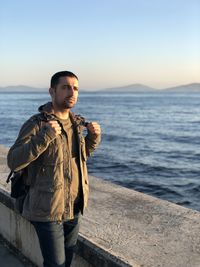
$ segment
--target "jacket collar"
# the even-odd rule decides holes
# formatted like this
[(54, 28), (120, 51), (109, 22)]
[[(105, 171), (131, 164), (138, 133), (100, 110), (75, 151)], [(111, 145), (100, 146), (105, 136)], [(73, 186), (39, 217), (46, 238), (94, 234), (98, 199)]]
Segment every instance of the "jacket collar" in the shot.
[[(57, 117), (55, 116), (53, 107), (52, 102), (47, 102), (47, 103), (39, 107), (38, 110), (45, 118), (45, 119), (49, 120), (56, 119), (57, 121)], [(74, 113), (70, 111), (69, 112), (69, 116), (73, 125), (78, 129), (79, 127), (79, 131), (82, 130), (85, 120), (84, 118), (79, 115), (77, 115)]]

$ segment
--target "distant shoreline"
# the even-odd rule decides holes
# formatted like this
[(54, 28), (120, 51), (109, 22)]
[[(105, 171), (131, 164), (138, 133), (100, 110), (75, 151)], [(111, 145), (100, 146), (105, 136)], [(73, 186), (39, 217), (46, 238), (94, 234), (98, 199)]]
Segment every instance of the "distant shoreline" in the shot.
[(7, 90), (9, 91), (1, 90), (0, 88), (0, 93), (7, 93), (11, 94), (16, 93), (25, 93), (30, 94), (35, 93), (39, 94), (37, 93), (47, 93), (48, 95), (48, 91), (30, 91), (32, 90), (28, 91), (23, 90), (25, 91), (21, 90), (22, 91), (15, 90), (11, 91)]
[[(192, 93), (200, 93), (200, 83), (192, 83), (190, 84), (182, 85), (174, 87), (159, 89), (154, 88), (141, 84), (132, 84), (130, 85), (117, 87), (100, 89), (89, 90), (85, 89), (80, 89), (81, 94), (82, 93)], [(17, 86), (14, 86), (0, 87), (0, 93), (48, 93), (48, 88), (39, 88), (21, 85)]]
[[(161, 94), (165, 95), (166, 94), (170, 95), (181, 94), (200, 94), (200, 90), (173, 90), (175, 91), (169, 90), (164, 90), (146, 91), (124, 91), (113, 91), (101, 91), (81, 91), (80, 89), (79, 95), (84, 94), (104, 94), (108, 95), (108, 94), (112, 95), (117, 94), (123, 95), (121, 94), (131, 94), (135, 95), (144, 94), (153, 94), (151, 95)], [(0, 90), (0, 94), (41, 94), (49, 95), (49, 92), (47, 91), (8, 91)]]

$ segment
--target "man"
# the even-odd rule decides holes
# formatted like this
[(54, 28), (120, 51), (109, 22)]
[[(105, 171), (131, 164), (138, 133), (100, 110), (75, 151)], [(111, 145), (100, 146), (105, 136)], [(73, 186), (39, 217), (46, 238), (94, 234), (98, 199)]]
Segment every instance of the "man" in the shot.
[[(25, 183), (29, 186), (29, 190), (24, 201), (22, 215), (33, 224), (38, 235), (40, 246), (44, 261), (44, 267), (70, 266), (72, 261), (74, 249), (77, 241), (80, 221), (80, 215), (87, 205), (88, 197), (88, 179), (86, 162), (87, 158), (96, 148), (100, 141), (101, 130), (99, 124), (95, 122), (85, 123), (84, 118), (74, 114), (69, 110), (76, 104), (78, 97), (78, 79), (76, 75), (68, 71), (62, 71), (52, 75), (49, 92), (53, 101), (44, 105), (39, 108), (40, 113), (33, 116), (22, 126), (18, 137), (15, 143), (10, 149), (8, 155), (8, 165), (11, 170), (16, 171), (23, 169)], [(86, 138), (81, 134), (85, 126), (87, 130)]]

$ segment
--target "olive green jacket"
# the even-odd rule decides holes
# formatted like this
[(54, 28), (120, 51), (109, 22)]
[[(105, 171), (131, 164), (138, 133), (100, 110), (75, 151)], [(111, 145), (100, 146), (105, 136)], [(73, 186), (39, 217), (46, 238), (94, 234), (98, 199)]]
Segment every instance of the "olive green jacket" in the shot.
[[(67, 157), (68, 162), (64, 162), (66, 150), (64, 148), (65, 141), (66, 136), (64, 130), (57, 136), (46, 126), (42, 118), (55, 118), (52, 106), (50, 102), (39, 108), (40, 113), (35, 115), (25, 122), (20, 131), (17, 139), (15, 143), (9, 150), (7, 160), (8, 165), (11, 170), (16, 171), (24, 169), (24, 181), (30, 188), (24, 202), (22, 216), (31, 221), (61, 221), (73, 218), (73, 203), (71, 195), (70, 179), (71, 179), (70, 159)], [(89, 133), (84, 137), (82, 133), (83, 129), (81, 117), (77, 116), (70, 112), (70, 117), (76, 133), (79, 149), (79, 154), (80, 172), (82, 193), (83, 197), (81, 211), (87, 206), (89, 189), (89, 183), (86, 162), (87, 158), (96, 148), (100, 142), (100, 135), (93, 135)]]

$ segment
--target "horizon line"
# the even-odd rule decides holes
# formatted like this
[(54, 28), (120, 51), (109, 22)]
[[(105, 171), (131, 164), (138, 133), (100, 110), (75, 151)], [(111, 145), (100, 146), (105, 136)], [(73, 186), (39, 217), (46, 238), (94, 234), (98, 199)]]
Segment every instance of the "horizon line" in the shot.
[[(190, 83), (177, 85), (168, 87), (158, 88), (154, 87), (141, 83), (136, 83), (125, 85), (119, 86), (106, 87), (98, 89), (91, 89), (81, 88), (81, 90), (86, 91), (98, 91), (114, 89), (120, 88), (124, 88), (134, 86), (142, 86), (150, 88), (148, 89), (159, 90), (163, 90), (173, 88), (192, 85), (200, 85), (200, 82), (192, 82)], [(47, 90), (50, 88), (48, 87), (38, 87), (27, 85), (9, 85), (7, 86), (0, 86), (0, 90), (5, 89), (11, 87), (9, 88), (16, 87), (26, 87), (31, 89), (42, 90)]]

